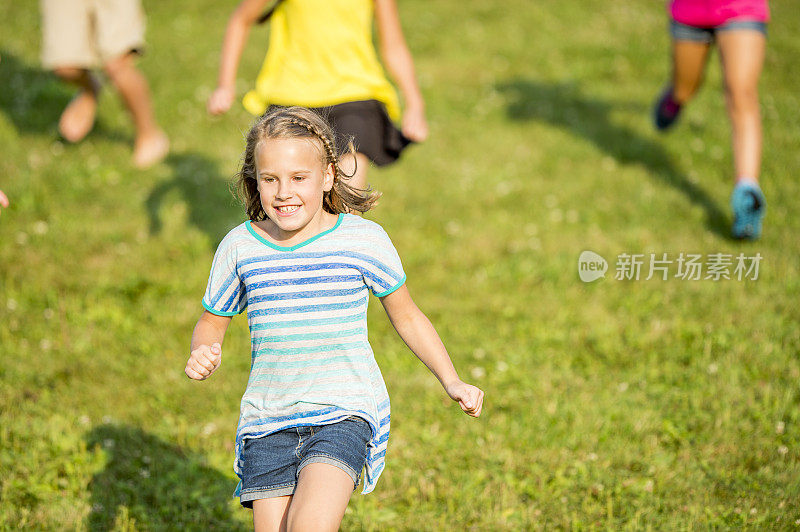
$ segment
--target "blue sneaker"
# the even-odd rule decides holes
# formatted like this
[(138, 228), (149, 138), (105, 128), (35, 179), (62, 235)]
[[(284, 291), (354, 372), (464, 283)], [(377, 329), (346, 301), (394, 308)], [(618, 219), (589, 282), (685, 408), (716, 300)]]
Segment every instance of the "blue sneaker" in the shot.
[(734, 220), (732, 228), (732, 234), (734, 238), (739, 239), (755, 240), (759, 238), (761, 233), (761, 224), (766, 208), (766, 203), (762, 192), (757, 183), (738, 183), (733, 190), (731, 201), (731, 205), (734, 215)]
[(662, 93), (654, 107), (653, 114), (654, 125), (658, 131), (662, 131), (666, 130), (672, 126), (679, 116), (681, 109), (681, 105), (673, 99), (672, 87), (667, 87)]

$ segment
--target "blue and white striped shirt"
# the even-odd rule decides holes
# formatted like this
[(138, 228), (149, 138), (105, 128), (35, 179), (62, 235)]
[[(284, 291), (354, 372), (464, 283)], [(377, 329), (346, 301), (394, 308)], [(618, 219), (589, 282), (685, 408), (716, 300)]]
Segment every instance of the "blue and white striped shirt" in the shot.
[(366, 317), (369, 291), (380, 298), (389, 294), (406, 282), (401, 262), (388, 236), (378, 224), (354, 215), (340, 214), (334, 227), (294, 246), (282, 247), (268, 241), (258, 234), (248, 221), (231, 230), (217, 248), (203, 303), (208, 312), (231, 317), (246, 309), (251, 336), (251, 373), (242, 401), (236, 439), (235, 471), (241, 478), (241, 452), (244, 439), (261, 437), (287, 428), (335, 423), (355, 414), (371, 424), (373, 436), (369, 444), (363, 493), (371, 493), (383, 469), (390, 424), (390, 409), (388, 393), (368, 340)]

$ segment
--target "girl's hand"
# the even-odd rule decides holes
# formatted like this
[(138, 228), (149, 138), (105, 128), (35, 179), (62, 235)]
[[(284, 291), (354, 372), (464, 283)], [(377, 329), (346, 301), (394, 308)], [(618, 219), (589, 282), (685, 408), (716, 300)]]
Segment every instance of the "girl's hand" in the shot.
[(482, 409), (482, 405), (484, 397), (484, 392), (475, 386), (463, 382), (459, 380), (449, 384), (445, 388), (446, 392), (453, 400), (458, 402), (464, 412), (473, 417), (479, 417)]
[(214, 343), (210, 346), (206, 345), (201, 345), (192, 351), (185, 367), (185, 372), (188, 377), (195, 380), (204, 380), (210, 376), (221, 364), (221, 345), (218, 343)]
[(227, 112), (231, 107), (235, 96), (235, 92), (233, 88), (220, 86), (211, 95), (207, 103), (207, 109), (210, 114), (217, 115)]
[(408, 107), (405, 111), (403, 116), (401, 129), (406, 138), (414, 142), (423, 142), (428, 137), (428, 125), (424, 113), (424, 109), (415, 107)]

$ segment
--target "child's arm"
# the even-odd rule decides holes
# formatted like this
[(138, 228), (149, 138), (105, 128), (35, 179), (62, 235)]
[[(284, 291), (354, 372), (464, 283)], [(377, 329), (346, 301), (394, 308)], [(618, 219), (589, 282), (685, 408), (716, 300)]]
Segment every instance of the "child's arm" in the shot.
[(232, 318), (227, 316), (221, 316), (205, 311), (199, 319), (194, 329), (191, 342), (190, 355), (185, 368), (185, 373), (190, 379), (203, 380), (207, 378), (220, 366), (222, 353), (221, 346), (228, 326)]
[(227, 26), (222, 48), (219, 74), (217, 87), (210, 97), (207, 103), (208, 112), (215, 115), (224, 113), (230, 109), (235, 96), (235, 85), (236, 75), (242, 51), (251, 27), (259, 17), (269, 0), (243, 0), (236, 9), (229, 19)]
[(459, 403), (463, 411), (472, 416), (477, 417), (481, 414), (484, 392), (475, 386), (462, 382), (459, 378), (443, 343), (429, 320), (414, 303), (405, 285), (388, 295), (380, 298), (393, 326), (406, 344), (414, 353), (431, 371), (438, 379), (450, 397)]
[(375, 0), (375, 15), (379, 36), (379, 43), (381, 56), (386, 67), (393, 79), (397, 84), (402, 94), (405, 106), (402, 125), (402, 130), (405, 136), (416, 142), (423, 142), (428, 136), (428, 126), (425, 117), (424, 101), (416, 79), (412, 57), (403, 35), (398, 12), (395, 0)]

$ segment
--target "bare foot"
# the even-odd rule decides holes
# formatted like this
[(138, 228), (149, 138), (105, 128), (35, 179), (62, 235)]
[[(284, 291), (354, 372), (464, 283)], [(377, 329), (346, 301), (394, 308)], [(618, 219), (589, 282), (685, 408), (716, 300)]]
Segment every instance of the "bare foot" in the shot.
[(82, 89), (71, 101), (63, 111), (59, 121), (58, 127), (59, 131), (63, 138), (69, 142), (74, 143), (78, 142), (84, 138), (91, 130), (94, 124), (97, 105), (97, 100), (100, 88), (99, 82), (92, 77), (92, 89)]
[(137, 137), (134, 148), (133, 163), (137, 168), (144, 169), (154, 165), (164, 159), (169, 151), (169, 139), (163, 131), (158, 130), (156, 133), (143, 137)]

